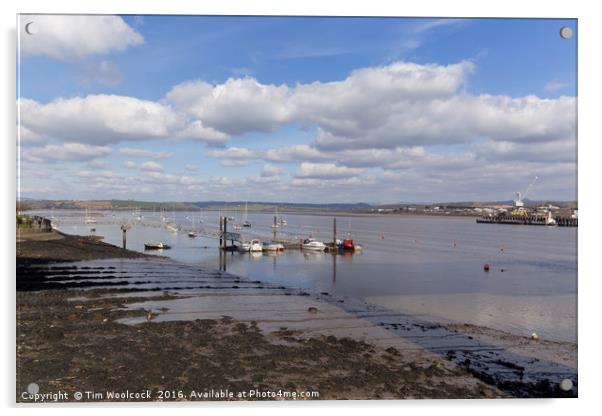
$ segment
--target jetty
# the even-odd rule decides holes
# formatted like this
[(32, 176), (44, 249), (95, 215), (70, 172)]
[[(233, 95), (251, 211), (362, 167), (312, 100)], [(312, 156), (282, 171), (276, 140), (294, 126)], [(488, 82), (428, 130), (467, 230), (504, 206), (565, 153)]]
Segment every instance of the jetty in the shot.
[(570, 217), (554, 217), (554, 222), (549, 222), (546, 216), (536, 215), (532, 214), (526, 215), (502, 215), (486, 216), (475, 219), (477, 223), (494, 224), (526, 225), (549, 226), (576, 227), (578, 226), (578, 219)]

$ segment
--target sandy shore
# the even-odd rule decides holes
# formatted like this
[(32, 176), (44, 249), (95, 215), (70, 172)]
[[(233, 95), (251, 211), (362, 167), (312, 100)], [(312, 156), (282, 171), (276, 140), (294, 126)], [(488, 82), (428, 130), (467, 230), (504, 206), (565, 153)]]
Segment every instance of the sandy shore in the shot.
[[(21, 257), (17, 258), (17, 401), (30, 402), (31, 398), (24, 393), (30, 383), (38, 383), (41, 392), (64, 392), (72, 402), (75, 392), (90, 391), (100, 394), (82, 400), (192, 400), (474, 398), (513, 397), (572, 397), (576, 396), (576, 345), (533, 341), (480, 327), (468, 326), (444, 327), (353, 299), (336, 298), (327, 293), (313, 294), (126, 251), (105, 244), (100, 246), (98, 258), (122, 251), (115, 259), (87, 260), (96, 256), (98, 245), (75, 236), (56, 236), (44, 240), (35, 238), (21, 242)], [(150, 396), (109, 398), (109, 392), (149, 392)], [(559, 380), (569, 377), (575, 385), (569, 392), (559, 389)], [(87, 261), (56, 263), (58, 253), (61, 258)], [(229, 391), (225, 397), (215, 396), (214, 391)], [(174, 396), (165, 397), (165, 391), (175, 392)], [(69, 251), (73, 243), (79, 251)]]

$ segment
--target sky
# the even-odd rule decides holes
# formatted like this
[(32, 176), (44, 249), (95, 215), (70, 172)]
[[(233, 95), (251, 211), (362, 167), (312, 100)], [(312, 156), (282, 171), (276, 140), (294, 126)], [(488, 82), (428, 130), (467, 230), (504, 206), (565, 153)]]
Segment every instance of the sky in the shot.
[[(538, 177), (527, 198), (553, 200), (576, 200), (577, 21), (573, 19), (492, 19), (295, 17), (20, 15), (17, 95), (20, 197), (51, 199), (132, 199), (154, 201), (244, 200), (321, 203), (336, 202), (398, 203), (508, 200)], [(560, 27), (572, 27), (573, 35), (569, 40), (560, 36)]]

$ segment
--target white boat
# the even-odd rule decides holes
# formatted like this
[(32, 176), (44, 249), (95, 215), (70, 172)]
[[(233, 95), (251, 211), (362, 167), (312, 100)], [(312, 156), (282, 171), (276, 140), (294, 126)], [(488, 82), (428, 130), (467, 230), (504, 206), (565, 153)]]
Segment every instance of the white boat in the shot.
[(191, 238), (195, 238), (197, 237), (197, 233), (194, 231), (192, 231), (188, 233), (188, 236)]
[(304, 240), (302, 245), (302, 249), (307, 250), (319, 251), (323, 251), (326, 249), (326, 245), (323, 242), (315, 240), (313, 238), (309, 238), (305, 240)]
[(250, 252), (262, 252), (263, 250), (263, 248), (260, 240), (255, 239), (251, 241)]
[(242, 228), (243, 227), (239, 224), (234, 224), (233, 229), (236, 231), (240, 231)]
[(168, 245), (164, 243), (160, 242), (157, 242), (153, 243), (145, 243), (144, 245), (146, 250), (158, 250), (168, 249), (172, 248)]
[(262, 246), (263, 246), (263, 251), (274, 252), (284, 251), (284, 246), (283, 244), (269, 241), (270, 242), (264, 242)]
[(247, 242), (241, 242), (239, 246), (238, 244), (237, 250), (240, 252), (249, 252), (251, 248), (251, 242), (249, 241), (245, 241)]
[(84, 224), (96, 224), (97, 222), (97, 221), (90, 213), (89, 209), (87, 208), (86, 208), (84, 220)]

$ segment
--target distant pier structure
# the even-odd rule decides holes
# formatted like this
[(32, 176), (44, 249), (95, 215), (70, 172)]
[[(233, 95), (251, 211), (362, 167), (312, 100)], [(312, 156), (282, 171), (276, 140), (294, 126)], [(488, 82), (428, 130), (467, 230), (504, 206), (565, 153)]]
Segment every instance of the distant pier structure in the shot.
[(570, 227), (578, 227), (578, 218), (560, 216), (554, 217), (554, 221), (550, 222), (546, 216), (534, 214), (523, 215), (519, 215), (497, 214), (499, 215), (494, 215), (477, 218), (476, 223), (497, 224), (524, 225), (555, 226)]

